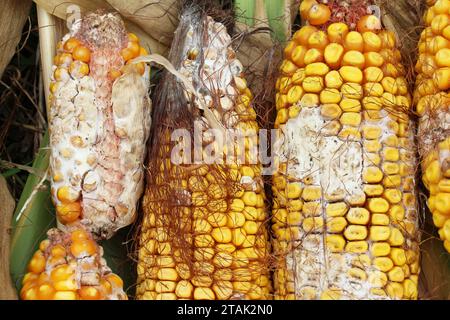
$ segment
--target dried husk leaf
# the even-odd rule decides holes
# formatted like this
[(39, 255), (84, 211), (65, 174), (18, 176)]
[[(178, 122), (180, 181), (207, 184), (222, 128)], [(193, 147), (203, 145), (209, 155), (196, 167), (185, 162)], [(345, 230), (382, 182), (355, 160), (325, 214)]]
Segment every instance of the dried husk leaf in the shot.
[(159, 1), (149, 0), (126, 1), (120, 0), (106, 0), (114, 9), (121, 13), (124, 18), (134, 23), (149, 35), (159, 42), (169, 47), (171, 43), (175, 29), (178, 24), (178, 15), (180, 8), (180, 1), (176, 0), (157, 0)]
[(8, 187), (5, 179), (0, 174), (0, 203), (2, 204), (0, 208), (0, 255), (1, 259), (0, 270), (0, 286), (3, 290), (0, 290), (0, 300), (13, 300), (17, 299), (17, 295), (12, 285), (11, 278), (9, 272), (9, 256), (10, 240), (11, 236), (10, 231), (10, 224), (15, 205), (15, 202), (8, 189)]
[[(18, 1), (14, 0), (4, 0), (2, 3), (2, 7), (0, 13), (0, 36), (1, 42), (0, 47), (1, 51), (0, 56), (0, 77), (14, 54), (16, 47), (22, 36), (22, 30), (28, 15), (31, 5), (31, 0)], [(11, 17), (15, 17), (12, 20)]]

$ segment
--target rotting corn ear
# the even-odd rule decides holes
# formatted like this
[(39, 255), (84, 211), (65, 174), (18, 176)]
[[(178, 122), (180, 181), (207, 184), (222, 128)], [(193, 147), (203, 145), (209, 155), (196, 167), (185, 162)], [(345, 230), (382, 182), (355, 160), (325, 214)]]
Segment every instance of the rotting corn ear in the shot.
[(28, 272), (23, 279), (20, 297), (24, 300), (126, 300), (128, 296), (124, 293), (122, 280), (107, 267), (106, 262), (102, 257), (104, 251), (95, 241), (89, 233), (81, 227), (70, 227), (67, 232), (56, 229), (48, 230), (48, 239), (42, 241), (28, 265)]
[[(243, 68), (231, 46), (231, 39), (224, 25), (194, 10), (183, 14), (172, 45), (170, 59), (175, 68), (184, 76), (187, 86), (183, 86), (167, 72), (156, 91), (154, 118), (158, 119), (159, 127), (152, 136), (154, 140), (149, 158), (147, 182), (143, 203), (144, 216), (140, 236), (138, 268), (137, 298), (162, 300), (183, 299), (268, 299), (271, 289), (267, 264), (269, 249), (268, 233), (266, 227), (267, 213), (260, 164), (250, 159), (258, 142), (256, 116), (251, 104), (252, 95), (242, 74)], [(192, 160), (188, 153), (192, 151), (189, 147), (177, 150), (179, 139), (170, 140), (177, 128), (192, 135), (196, 124), (202, 139), (201, 152), (207, 157), (208, 146), (218, 147), (218, 158), (225, 161), (221, 164), (204, 157), (192, 164), (181, 159)], [(224, 160), (224, 152), (211, 135), (211, 128), (228, 132), (232, 129), (240, 129), (249, 133), (241, 147), (237, 144), (227, 145), (227, 152), (234, 153), (229, 160)], [(188, 86), (192, 86), (197, 94), (187, 91)]]
[(136, 213), (136, 204), (143, 190), (143, 161), (146, 141), (149, 132), (151, 103), (148, 94), (149, 67), (142, 63), (130, 65), (130, 60), (147, 52), (139, 45), (139, 40), (133, 33), (128, 35), (119, 14), (98, 12), (88, 14), (74, 23), (70, 31), (58, 45), (50, 88), (50, 105), (49, 124), (51, 156), (50, 160), (52, 191), (52, 198), (56, 207), (58, 222), (65, 226), (80, 222), (98, 238), (110, 238), (116, 230), (129, 224), (134, 220)]
[(427, 1), (429, 7), (424, 15), (425, 27), (421, 35), (418, 47), (419, 53), (416, 69), (417, 75), (414, 98), (417, 112), (420, 117), (418, 135), (419, 149), (422, 159), (422, 180), (429, 191), (428, 206), (433, 215), (434, 224), (439, 228), (439, 236), (444, 242), (445, 249), (450, 253), (450, 111), (450, 0), (438, 0), (436, 1)]
[[(310, 8), (303, 3), (302, 17), (311, 23), (297, 31), (290, 42), (280, 69), (281, 73), (276, 85), (277, 90), (275, 127), (281, 130), (284, 141), (279, 157), (279, 167), (273, 179), (274, 197), (272, 223), (274, 237), (273, 246), (277, 264), (274, 275), (275, 299), (417, 299), (417, 276), (419, 272), (419, 234), (414, 172), (415, 168), (413, 126), (409, 118), (410, 100), (399, 51), (395, 47), (395, 36), (391, 31), (380, 30), (381, 23), (376, 16), (367, 16), (369, 1), (309, 1)], [(324, 19), (316, 16), (321, 11)]]

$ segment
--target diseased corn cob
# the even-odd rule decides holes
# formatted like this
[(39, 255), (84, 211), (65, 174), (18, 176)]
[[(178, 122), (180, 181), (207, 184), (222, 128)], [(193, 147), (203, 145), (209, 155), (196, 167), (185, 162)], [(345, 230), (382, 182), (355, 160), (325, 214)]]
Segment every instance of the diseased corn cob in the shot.
[(94, 300), (105, 299), (112, 300), (128, 298), (122, 289), (123, 285), (122, 280), (107, 267), (106, 262), (102, 257), (104, 250), (97, 244), (89, 233), (81, 228), (74, 228), (67, 232), (52, 228), (48, 233), (48, 239), (41, 242), (38, 250), (34, 255), (28, 266), (28, 272), (23, 279), (23, 286), (20, 293), (21, 299), (28, 300)]
[[(175, 68), (183, 75), (196, 92), (195, 96), (168, 74), (164, 76), (157, 91), (154, 117), (159, 125), (152, 135), (153, 139), (146, 189), (143, 204), (144, 216), (140, 239), (137, 294), (137, 299), (265, 299), (269, 297), (270, 287), (267, 263), (269, 244), (265, 222), (267, 216), (260, 163), (251, 164), (249, 147), (258, 145), (256, 115), (250, 103), (253, 97), (242, 76), (242, 67), (231, 47), (231, 40), (224, 25), (192, 9), (183, 14), (173, 42), (170, 59)], [(229, 129), (254, 130), (253, 136), (245, 138), (245, 146), (233, 146), (229, 148), (245, 158), (245, 165), (236, 161), (206, 164), (208, 159), (192, 164), (177, 164), (179, 157), (174, 157), (174, 143), (171, 136), (175, 129), (183, 128), (192, 134), (195, 121), (199, 126), (199, 131), (203, 138), (203, 155), (207, 145), (213, 143), (213, 138), (206, 129), (213, 127), (225, 131)], [(224, 155), (219, 148), (219, 159)], [(179, 156), (190, 158), (186, 153)]]
[(292, 39), (287, 45), (277, 84), (276, 106), (277, 114), (275, 126), (281, 129), (284, 142), (279, 158), (279, 168), (273, 179), (274, 203), (273, 220), (274, 250), (278, 263), (274, 276), (275, 296), (279, 299), (416, 299), (419, 268), (419, 238), (414, 175), (415, 161), (414, 154), (413, 126), (408, 116), (411, 100), (408, 94), (400, 53), (395, 47), (395, 37), (392, 32), (381, 30), (381, 22), (375, 15), (368, 15), (369, 1), (326, 1), (304, 0), (300, 6), (301, 16), (310, 23), (294, 34)]
[(126, 299), (121, 279), (106, 266), (102, 249), (93, 239), (110, 238), (116, 230), (131, 223), (135, 216), (137, 200), (142, 193), (144, 148), (150, 125), (150, 101), (148, 95), (148, 68), (144, 63), (130, 64), (131, 59), (146, 54), (135, 35), (126, 33), (122, 20), (114, 13), (97, 12), (88, 14), (74, 23), (70, 31), (58, 45), (49, 96), (50, 102), (49, 125), (51, 154), (50, 159), (52, 200), (55, 204), (58, 221), (62, 230), (52, 229), (48, 232), (49, 239), (43, 241), (28, 265), (29, 272), (23, 279), (21, 299)]
[(117, 14), (100, 12), (88, 14), (74, 23), (70, 31), (58, 45), (51, 85), (49, 124), (51, 156), (50, 165), (52, 176), (52, 195), (56, 208), (58, 221), (65, 226), (79, 221), (98, 238), (110, 238), (116, 230), (131, 223), (135, 217), (137, 201), (143, 191), (143, 161), (145, 145), (150, 125), (150, 101), (148, 95), (148, 67), (144, 63), (130, 64), (130, 60), (138, 56), (147, 54), (135, 34), (127, 34), (122, 20)]
[(439, 0), (437, 1), (427, 1), (429, 7), (424, 16), (426, 27), (422, 33), (419, 44), (419, 55), (416, 67), (417, 74), (415, 93), (416, 110), (420, 117), (419, 128), (419, 150), (422, 157), (422, 179), (430, 194), (428, 201), (428, 206), (433, 215), (434, 224), (439, 228), (439, 234), (447, 251), (450, 252), (450, 95), (449, 91), (450, 85), (450, 0)]

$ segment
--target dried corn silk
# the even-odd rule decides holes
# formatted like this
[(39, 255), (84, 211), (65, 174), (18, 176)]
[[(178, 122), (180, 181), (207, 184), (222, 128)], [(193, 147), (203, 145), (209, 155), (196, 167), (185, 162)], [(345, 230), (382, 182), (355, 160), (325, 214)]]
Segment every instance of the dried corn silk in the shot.
[[(273, 248), (278, 262), (274, 274), (275, 298), (280, 299), (416, 299), (419, 268), (419, 230), (415, 183), (415, 149), (413, 135), (414, 127), (409, 117), (411, 99), (408, 93), (399, 51), (395, 47), (395, 37), (391, 32), (382, 30), (379, 18), (367, 14), (370, 1), (331, 1), (328, 6), (324, 1), (304, 1), (300, 6), (301, 15), (310, 22), (294, 34), (292, 39), (287, 45), (277, 84), (276, 106), (277, 112), (275, 127), (281, 129), (280, 138), (284, 141), (279, 156), (279, 167), (273, 179), (274, 204), (272, 229), (274, 234)], [(341, 13), (351, 12), (350, 16)]]
[(425, 28), (421, 34), (418, 47), (419, 55), (416, 67), (417, 76), (414, 99), (416, 103), (416, 110), (420, 117), (418, 134), (419, 150), (422, 160), (422, 179), (430, 194), (427, 203), (429, 208), (433, 215), (433, 221), (438, 230), (439, 236), (444, 242), (445, 249), (450, 253), (450, 91), (450, 0), (440, 0), (436, 1), (427, 1), (429, 7), (424, 16)]
[(51, 156), (50, 163), (52, 178), (52, 195), (56, 208), (58, 221), (64, 225), (80, 222), (98, 238), (110, 238), (116, 230), (131, 223), (135, 219), (137, 202), (143, 190), (143, 165), (144, 151), (150, 125), (150, 112), (151, 104), (148, 94), (149, 67), (142, 63), (132, 65), (127, 62), (138, 56), (147, 54), (134, 34), (127, 34), (123, 22), (117, 13), (96, 12), (88, 14), (73, 24), (70, 33), (66, 35), (58, 45), (51, 85), (49, 124)]
[[(219, 146), (207, 129), (215, 128), (220, 132), (227, 132), (233, 129), (252, 129), (257, 133), (256, 115), (250, 103), (252, 96), (242, 76), (242, 67), (231, 47), (231, 39), (224, 25), (192, 8), (183, 14), (172, 45), (170, 60), (176, 69), (184, 76), (187, 87), (166, 72), (156, 91), (154, 119), (158, 124), (152, 133), (152, 147), (149, 158), (147, 182), (143, 204), (144, 216), (140, 234), (137, 295), (138, 299), (264, 299), (269, 297), (270, 287), (267, 263), (269, 244), (266, 226), (267, 215), (260, 163), (250, 164), (249, 144), (258, 142), (246, 138), (244, 146), (234, 145), (237, 157), (244, 156), (244, 164), (235, 159), (225, 163), (209, 162), (207, 157), (198, 162), (193, 162), (194, 154), (189, 154), (194, 145), (194, 132), (196, 127), (202, 140), (200, 154), (206, 156), (207, 147)], [(179, 140), (174, 134), (177, 128), (185, 131), (192, 139), (192, 146), (183, 152), (176, 151)], [(217, 159), (224, 159), (224, 153), (218, 148)], [(192, 162), (179, 163), (183, 158)], [(184, 90), (191, 86), (195, 92)]]
[(33, 256), (28, 266), (28, 272), (23, 279), (23, 286), (20, 293), (21, 299), (28, 300), (126, 300), (127, 296), (123, 290), (123, 282), (116, 274), (112, 273), (103, 257), (103, 250), (86, 230), (79, 228), (68, 227), (67, 232), (56, 229), (48, 230), (48, 238), (40, 243), (39, 248)]

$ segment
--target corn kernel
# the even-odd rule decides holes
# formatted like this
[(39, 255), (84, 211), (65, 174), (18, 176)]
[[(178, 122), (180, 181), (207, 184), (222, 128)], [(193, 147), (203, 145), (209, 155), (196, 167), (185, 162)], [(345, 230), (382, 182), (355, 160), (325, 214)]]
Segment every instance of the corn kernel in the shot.
[(373, 265), (379, 270), (383, 272), (386, 272), (390, 270), (394, 267), (394, 265), (391, 259), (387, 257), (378, 257), (373, 259)]
[(356, 31), (352, 31), (348, 33), (347, 33), (344, 39), (344, 45), (347, 50), (354, 50), (358, 51), (363, 52), (364, 48), (364, 43), (362, 35), (358, 32)]
[(354, 240), (364, 240), (367, 236), (367, 229), (365, 226), (359, 225), (348, 225), (344, 233), (344, 235), (346, 238), (346, 239), (351, 241)]
[(339, 72), (342, 78), (347, 82), (358, 83), (362, 83), (363, 78), (363, 74), (361, 70), (359, 68), (351, 66), (344, 66), (339, 69)]
[(342, 252), (344, 249), (346, 241), (345, 240), (341, 235), (327, 235), (326, 239), (326, 243), (327, 247), (332, 252)]
[(327, 88), (336, 89), (340, 89), (343, 83), (343, 80), (339, 72), (335, 70), (331, 70), (325, 77), (325, 84)]
[(347, 213), (348, 209), (349, 209), (347, 204), (344, 202), (339, 202), (335, 203), (331, 203), (327, 205), (326, 210), (327, 217), (336, 217), (343, 216)]
[(330, 67), (335, 68), (339, 67), (341, 63), (341, 61), (344, 55), (344, 47), (341, 45), (337, 43), (330, 43), (332, 44), (328, 44), (324, 51), (324, 57), (325, 61)]
[(353, 253), (364, 253), (368, 251), (368, 245), (367, 241), (349, 241), (346, 246), (345, 249), (345, 251)]

